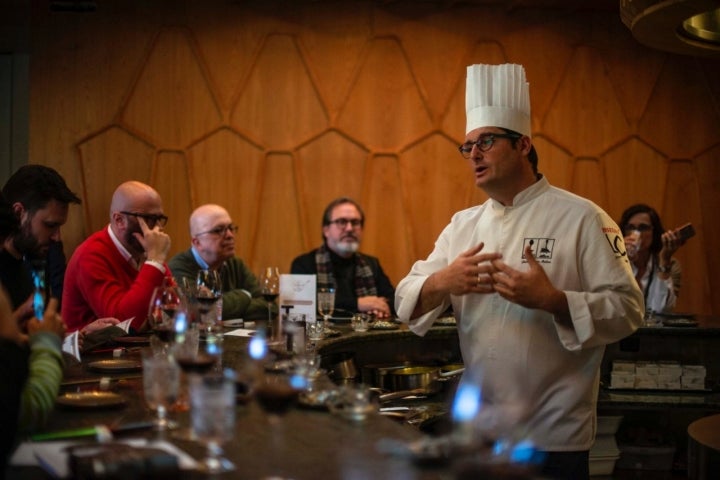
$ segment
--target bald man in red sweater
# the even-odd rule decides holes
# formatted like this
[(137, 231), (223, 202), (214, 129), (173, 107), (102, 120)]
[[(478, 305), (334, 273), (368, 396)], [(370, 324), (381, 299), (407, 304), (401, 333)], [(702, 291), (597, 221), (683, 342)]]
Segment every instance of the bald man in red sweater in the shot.
[(172, 276), (165, 262), (170, 248), (171, 239), (162, 229), (169, 219), (164, 215), (160, 195), (151, 186), (135, 181), (129, 181), (120, 185), (113, 194), (110, 210), (110, 224), (105, 228), (93, 234), (77, 247), (68, 264), (65, 276), (63, 298), (63, 317), (69, 332), (79, 330), (83, 333), (89, 333), (131, 318), (131, 327), (136, 331), (141, 329), (147, 317), (149, 304), (154, 288), (162, 284), (164, 278)]

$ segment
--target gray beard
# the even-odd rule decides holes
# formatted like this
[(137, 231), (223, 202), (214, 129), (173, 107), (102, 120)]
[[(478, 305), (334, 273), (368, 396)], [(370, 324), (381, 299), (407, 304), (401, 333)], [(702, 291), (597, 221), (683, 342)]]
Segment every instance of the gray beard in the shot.
[(335, 248), (336, 252), (340, 255), (350, 255), (356, 253), (359, 249), (359, 242), (355, 241), (350, 242), (339, 242), (335, 244)]

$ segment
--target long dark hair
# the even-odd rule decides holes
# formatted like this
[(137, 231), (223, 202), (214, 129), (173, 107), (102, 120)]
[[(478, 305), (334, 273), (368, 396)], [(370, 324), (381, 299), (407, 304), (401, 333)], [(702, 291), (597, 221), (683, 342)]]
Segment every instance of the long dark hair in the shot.
[(662, 242), (661, 237), (665, 230), (660, 219), (659, 215), (655, 209), (645, 204), (636, 204), (627, 208), (622, 214), (619, 224), (621, 230), (625, 235), (625, 229), (630, 219), (635, 215), (641, 213), (646, 213), (650, 218), (652, 226), (652, 241), (649, 250), (653, 256), (658, 254), (662, 248)]

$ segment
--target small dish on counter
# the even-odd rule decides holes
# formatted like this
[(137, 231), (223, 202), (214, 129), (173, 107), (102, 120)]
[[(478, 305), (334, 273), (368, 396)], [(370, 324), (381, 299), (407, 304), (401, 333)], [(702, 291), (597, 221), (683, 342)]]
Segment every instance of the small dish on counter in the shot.
[(435, 320), (434, 325), (441, 326), (456, 326), (457, 322), (454, 316), (444, 316), (446, 317), (441, 317)]
[(112, 392), (102, 391), (88, 391), (86, 392), (65, 393), (56, 399), (56, 404), (68, 408), (87, 409), (98, 408), (111, 408), (124, 406), (128, 401), (121, 395)]
[(399, 328), (399, 326), (397, 323), (390, 321), (379, 320), (372, 323), (370, 327), (371, 330), (395, 330)]
[(133, 372), (142, 370), (142, 365), (139, 361), (127, 359), (108, 359), (91, 362), (88, 365), (88, 369), (99, 372), (118, 373)]

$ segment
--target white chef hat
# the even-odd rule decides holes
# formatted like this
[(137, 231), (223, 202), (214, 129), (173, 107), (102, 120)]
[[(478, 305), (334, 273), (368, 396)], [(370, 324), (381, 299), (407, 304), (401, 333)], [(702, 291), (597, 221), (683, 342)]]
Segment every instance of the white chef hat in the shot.
[(531, 136), (531, 125), (529, 91), (524, 69), (521, 65), (511, 64), (494, 65), (476, 64), (467, 67), (466, 97), (466, 112), (467, 118), (466, 133), (478, 128), (491, 126), (504, 128), (518, 132), (529, 137)]

